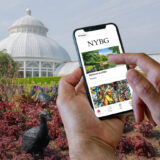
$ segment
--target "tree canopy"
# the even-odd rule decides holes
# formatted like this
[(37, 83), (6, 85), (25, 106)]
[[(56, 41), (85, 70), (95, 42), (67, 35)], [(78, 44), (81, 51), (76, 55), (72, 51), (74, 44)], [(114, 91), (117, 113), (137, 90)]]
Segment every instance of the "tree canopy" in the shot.
[(1, 52), (0, 50), (0, 78), (12, 78), (16, 76), (17, 70), (17, 64), (13, 59), (7, 52), (6, 50), (2, 50)]

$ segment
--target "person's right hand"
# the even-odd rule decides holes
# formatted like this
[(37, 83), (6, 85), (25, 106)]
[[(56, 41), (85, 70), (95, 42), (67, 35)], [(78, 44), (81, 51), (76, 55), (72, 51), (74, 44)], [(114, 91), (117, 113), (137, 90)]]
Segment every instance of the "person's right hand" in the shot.
[(109, 56), (109, 61), (117, 64), (121, 64), (136, 65), (144, 72), (145, 72), (146, 76), (144, 76), (136, 70), (134, 69), (130, 69), (127, 74), (127, 79), (129, 83), (133, 90), (133, 101), (132, 99), (133, 108), (135, 116), (137, 122), (141, 122), (144, 118), (144, 113), (146, 114), (148, 118), (152, 123), (153, 125), (157, 125), (156, 124), (160, 126), (160, 64), (145, 54), (141, 53), (137, 53), (133, 54), (134, 53), (130, 54), (125, 54), (113, 55)]

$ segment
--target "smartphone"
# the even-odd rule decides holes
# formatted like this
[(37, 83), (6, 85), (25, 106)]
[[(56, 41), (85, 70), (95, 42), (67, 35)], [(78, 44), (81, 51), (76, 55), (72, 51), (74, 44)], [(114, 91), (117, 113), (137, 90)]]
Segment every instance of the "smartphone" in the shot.
[(87, 93), (91, 106), (94, 110), (95, 114), (98, 118), (103, 119), (109, 116), (117, 115), (128, 112), (132, 111), (132, 105), (131, 101), (132, 97), (132, 91), (126, 79), (127, 66), (122, 64), (118, 65), (111, 63), (108, 59), (109, 55), (114, 54), (119, 54), (124, 53), (124, 49), (122, 43), (118, 29), (116, 25), (112, 23), (98, 25), (94, 26), (90, 26), (74, 30), (73, 35), (74, 40), (79, 57), (80, 62), (87, 91)]

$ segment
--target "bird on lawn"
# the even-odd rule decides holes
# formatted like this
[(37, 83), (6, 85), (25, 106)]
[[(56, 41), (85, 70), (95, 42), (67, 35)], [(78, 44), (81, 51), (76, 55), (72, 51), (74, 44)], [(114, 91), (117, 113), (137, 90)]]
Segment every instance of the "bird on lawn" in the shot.
[(51, 120), (51, 117), (47, 111), (41, 111), (40, 116), (40, 126), (35, 127), (28, 130), (23, 134), (21, 150), (21, 152), (31, 153), (34, 159), (35, 160), (36, 160), (36, 154), (39, 154), (42, 159), (44, 158), (44, 150), (47, 146), (48, 145), (51, 138), (50, 137), (48, 133), (48, 131), (47, 120)]

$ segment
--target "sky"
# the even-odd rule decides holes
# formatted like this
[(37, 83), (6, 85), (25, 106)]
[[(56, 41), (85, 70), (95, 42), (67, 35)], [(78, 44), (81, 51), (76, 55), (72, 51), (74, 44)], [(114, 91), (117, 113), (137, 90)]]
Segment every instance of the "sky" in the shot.
[(114, 52), (108, 48), (104, 48), (106, 49), (100, 49), (99, 52), (100, 55), (104, 55), (111, 54)]
[(160, 0), (93, 0), (55, 0), (0, 0), (1, 3), (0, 8), (0, 40), (1, 40), (8, 36), (8, 27), (17, 19), (25, 15), (25, 9), (30, 8), (32, 12), (32, 16), (38, 18), (49, 29), (48, 36), (55, 40), (64, 47), (69, 54), (73, 60), (77, 60), (77, 54), (74, 45), (72, 37), (73, 30), (77, 28), (92, 25), (102, 24), (112, 22), (118, 25), (120, 32), (125, 51), (126, 52), (131, 52), (156, 53), (160, 53)]

